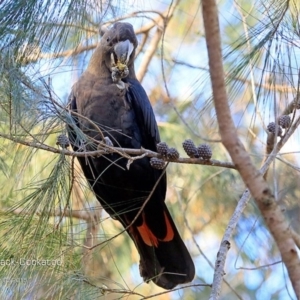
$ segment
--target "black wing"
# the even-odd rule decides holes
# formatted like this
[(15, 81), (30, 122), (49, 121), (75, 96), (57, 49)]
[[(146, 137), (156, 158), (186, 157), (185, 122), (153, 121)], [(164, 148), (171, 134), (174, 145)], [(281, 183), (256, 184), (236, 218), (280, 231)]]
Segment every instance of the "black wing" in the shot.
[(160, 142), (160, 138), (158, 129), (153, 110), (147, 95), (145, 91), (137, 79), (126, 79), (124, 81), (130, 84), (126, 95), (127, 101), (131, 104), (135, 114), (138, 125), (141, 130), (142, 140), (142, 146), (147, 149), (154, 151), (156, 151), (156, 144)]

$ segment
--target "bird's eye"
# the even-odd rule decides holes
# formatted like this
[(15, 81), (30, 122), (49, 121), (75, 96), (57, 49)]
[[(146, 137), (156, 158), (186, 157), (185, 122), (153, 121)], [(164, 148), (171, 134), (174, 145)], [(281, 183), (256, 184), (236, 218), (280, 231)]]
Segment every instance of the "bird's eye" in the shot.
[(109, 39), (108, 37), (106, 41), (109, 42), (110, 41), (110, 37)]

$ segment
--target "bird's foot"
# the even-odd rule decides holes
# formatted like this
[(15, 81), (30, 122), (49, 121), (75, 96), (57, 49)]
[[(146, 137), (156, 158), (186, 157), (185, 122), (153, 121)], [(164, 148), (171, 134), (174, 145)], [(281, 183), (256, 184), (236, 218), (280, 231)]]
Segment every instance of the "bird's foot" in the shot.
[(106, 152), (104, 153), (110, 154), (108, 153), (113, 153), (113, 150), (108, 147), (113, 147), (113, 144), (109, 137), (104, 137), (104, 138), (100, 143), (97, 148), (97, 150), (103, 150)]
[(111, 75), (113, 82), (116, 82), (117, 84), (118, 85), (121, 79), (126, 77), (129, 75), (129, 71), (127, 65), (119, 61), (116, 61), (112, 53), (111, 58)]
[(125, 87), (126, 87), (124, 82), (120, 80), (116, 83), (116, 86), (121, 90), (125, 89)]

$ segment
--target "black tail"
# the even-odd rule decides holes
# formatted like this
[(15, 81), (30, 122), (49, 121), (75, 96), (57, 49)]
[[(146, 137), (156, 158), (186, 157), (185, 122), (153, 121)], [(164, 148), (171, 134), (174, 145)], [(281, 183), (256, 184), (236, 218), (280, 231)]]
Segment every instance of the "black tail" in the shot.
[(176, 285), (190, 282), (193, 280), (195, 273), (195, 268), (191, 257), (185, 245), (180, 236), (169, 212), (165, 204), (164, 203), (165, 228), (167, 228), (165, 235), (159, 238), (155, 236), (153, 232), (150, 228), (152, 224), (147, 224), (145, 215), (143, 218), (143, 223), (139, 226), (133, 225), (128, 231), (131, 237), (134, 241), (140, 255), (140, 274), (147, 283), (150, 279), (159, 286), (165, 289), (173, 289)]

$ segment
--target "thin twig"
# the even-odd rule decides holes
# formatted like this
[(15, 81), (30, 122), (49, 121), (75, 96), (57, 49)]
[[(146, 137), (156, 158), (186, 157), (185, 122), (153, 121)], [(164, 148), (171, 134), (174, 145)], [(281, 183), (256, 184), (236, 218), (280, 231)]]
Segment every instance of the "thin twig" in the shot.
[[(213, 264), (202, 250), (199, 245), (195, 237), (195, 235), (190, 226), (185, 213), (183, 214), (184, 218), (184, 221), (187, 228), (191, 235), (193, 241), (200, 254), (202, 255), (208, 264), (212, 269), (214, 269), (214, 265)], [(222, 278), (222, 282), (224, 282), (229, 288), (237, 297), (238, 299), (242, 300), (242, 298), (235, 290), (226, 279)], [(220, 248), (219, 253), (221, 250)], [(220, 268), (222, 267), (221, 265)], [(225, 263), (225, 260), (224, 261)]]
[(148, 296), (142, 298), (139, 300), (149, 299), (163, 295), (174, 291), (181, 290), (186, 288), (201, 287), (211, 287), (211, 285), (207, 284), (194, 284), (190, 285), (186, 285), (176, 288), (175, 288), (171, 290), (158, 293)]
[[(99, 214), (94, 211), (96, 210), (73, 210), (68, 208), (64, 210), (58, 209), (56, 209), (52, 211), (47, 212), (48, 216), (51, 217), (61, 217), (61, 218), (65, 217), (74, 218), (80, 220), (82, 220), (88, 222), (94, 222), (98, 219), (97, 215)], [(24, 209), (20, 208), (16, 208), (18, 209), (11, 209), (1, 210), (1, 213), (5, 214), (10, 213), (17, 215), (30, 215), (31, 217), (32, 213), (30, 212), (24, 211)], [(34, 213), (38, 216), (42, 215), (41, 214), (41, 212), (37, 211)]]
[[(285, 92), (286, 93), (293, 93), (297, 90), (294, 89), (296, 88), (290, 87), (287, 85), (274, 84), (264, 83), (253, 82), (254, 85), (263, 89), (270, 91), (275, 91), (281, 93)], [(189, 68), (201, 70), (208, 72), (209, 72), (209, 68), (205, 67), (198, 66), (175, 59), (172, 59), (172, 63), (173, 62), (180, 65), (185, 66)], [(251, 80), (245, 78), (239, 77), (230, 73), (224, 73), (226, 78), (229, 78), (240, 82), (249, 84), (249, 85), (253, 84)], [(285, 113), (283, 114), (287, 114), (289, 113)]]

